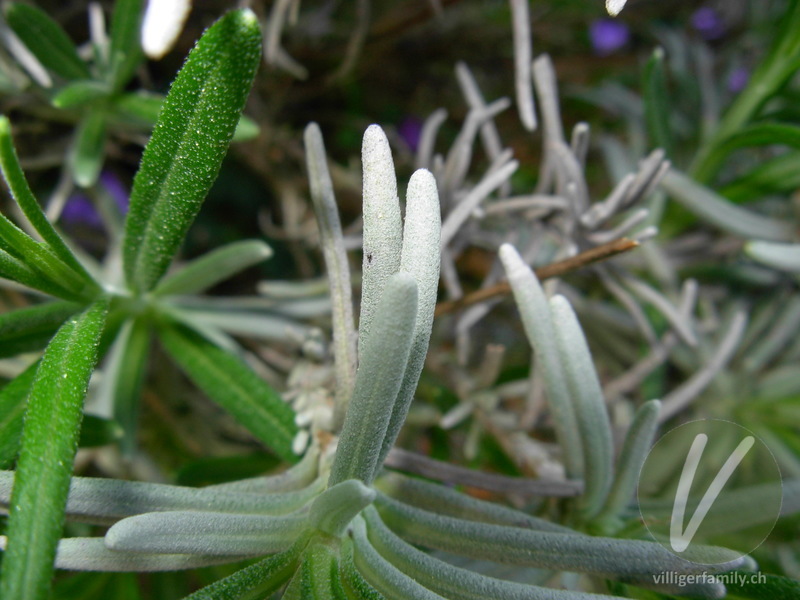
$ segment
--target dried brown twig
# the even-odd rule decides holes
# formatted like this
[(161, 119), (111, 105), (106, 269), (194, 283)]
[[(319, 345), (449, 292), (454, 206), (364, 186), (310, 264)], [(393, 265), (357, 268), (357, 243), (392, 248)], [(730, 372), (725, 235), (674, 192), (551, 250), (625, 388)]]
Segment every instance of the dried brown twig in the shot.
[[(638, 241), (623, 237), (587, 250), (574, 256), (539, 268), (535, 270), (537, 277), (542, 280), (563, 275), (567, 273), (625, 252), (640, 246)], [(453, 312), (486, 300), (506, 295), (512, 291), (508, 281), (503, 281), (497, 284), (474, 292), (456, 300), (442, 302), (436, 305), (435, 317)]]

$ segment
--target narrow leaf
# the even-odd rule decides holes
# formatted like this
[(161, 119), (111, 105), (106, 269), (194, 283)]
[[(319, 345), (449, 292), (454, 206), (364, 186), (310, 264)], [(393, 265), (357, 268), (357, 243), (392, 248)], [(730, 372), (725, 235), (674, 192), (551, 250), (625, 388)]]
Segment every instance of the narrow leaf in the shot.
[(113, 406), (113, 417), (122, 429), (123, 437), (121, 444), (123, 453), (130, 456), (136, 448), (136, 434), (138, 430), (138, 418), (141, 391), (145, 376), (151, 336), (150, 327), (143, 319), (127, 320), (114, 341), (107, 356), (100, 393), (102, 398)]
[(791, 223), (762, 216), (736, 206), (707, 188), (693, 181), (684, 175), (672, 170), (665, 175), (660, 185), (673, 197), (687, 208), (708, 222), (730, 233), (747, 238), (754, 238), (777, 242), (793, 240), (794, 231)]
[(385, 597), (370, 584), (366, 580), (357, 569), (354, 563), (354, 545), (351, 537), (345, 537), (342, 541), (340, 567), (340, 576), (342, 585), (349, 600), (385, 600)]
[(354, 564), (364, 579), (380, 593), (392, 600), (404, 599), (409, 600), (445, 600), (441, 596), (424, 587), (413, 578), (405, 574), (381, 556), (368, 540), (366, 526), (362, 518), (358, 518), (354, 524), (353, 530), (354, 546)]
[(304, 135), (306, 159), (311, 195), (320, 235), (320, 243), (326, 266), (331, 297), (335, 371), (336, 375), (336, 421), (341, 423), (352, 392), (357, 364), (356, 343), (356, 334), (354, 322), (350, 271), (332, 181), (328, 170), (324, 144), (319, 126), (314, 122), (306, 127)]
[(393, 531), (407, 542), (479, 559), (548, 569), (595, 573), (652, 582), (652, 575), (666, 571), (681, 573), (722, 572), (745, 565), (748, 559), (733, 550), (707, 546), (692, 546), (681, 559), (654, 542), (536, 531), (521, 528), (480, 523), (443, 516), (408, 506), (379, 494), (376, 504), (383, 520)]
[(397, 536), (383, 523), (373, 506), (365, 511), (368, 539), (379, 553), (388, 561), (426, 587), (447, 598), (457, 598), (465, 600), (482, 600), (489, 598), (496, 600), (611, 600), (616, 597), (545, 588), (488, 577), (465, 569), (456, 567), (417, 549)]
[(584, 493), (578, 501), (587, 518), (595, 516), (604, 503), (612, 482), (613, 470), (613, 444), (611, 427), (601, 387), (588, 345), (580, 324), (568, 300), (558, 294), (550, 300), (550, 304), (558, 349), (566, 378), (583, 444), (584, 479), (585, 483)]
[(66, 80), (85, 79), (89, 78), (90, 74), (87, 66), (77, 53), (77, 49), (61, 26), (47, 15), (43, 10), (30, 5), (19, 3), (10, 3), (7, 7), (5, 12), (6, 20), (13, 31), (38, 60), (41, 64)]
[[(31, 191), (23, 172), (16, 152), (12, 143), (10, 123), (5, 116), (0, 116), (0, 167), (13, 197), (28, 220), (49, 247), (53, 254), (57, 257), (83, 279), (89, 288), (100, 289), (46, 217), (41, 207)], [(2, 236), (14, 246), (24, 250), (23, 256), (28, 256), (31, 250), (21, 244), (21, 236), (28, 237), (18, 229), (19, 233), (11, 232)]]
[(65, 109), (80, 107), (106, 96), (110, 93), (110, 88), (104, 83), (93, 80), (80, 80), (71, 83), (64, 87), (52, 98), (51, 102), (56, 108)]
[(288, 550), (272, 556), (238, 571), (229, 576), (203, 588), (188, 596), (183, 600), (259, 600), (268, 597), (286, 582), (296, 570), (301, 550), (308, 539), (304, 537)]
[[(144, 513), (207, 510), (211, 507), (218, 513), (261, 514), (283, 515), (298, 510), (321, 492), (324, 486), (320, 480), (313, 482), (303, 489), (281, 493), (259, 490), (242, 492), (215, 487), (203, 488), (193, 488), (171, 485), (100, 478), (72, 477), (66, 505), (66, 514), (71, 520), (101, 524), (110, 524), (118, 520)], [(10, 471), (0, 471), (0, 506), (7, 506), (13, 483), (14, 473)]]
[(167, 269), (216, 177), (237, 124), (259, 63), (261, 42), (257, 18), (248, 8), (229, 12), (208, 29), (192, 51), (169, 92), (134, 182), (123, 244), (124, 269), (128, 283), (135, 291), (151, 290)]
[(21, 353), (35, 351), (44, 348), (62, 323), (81, 308), (79, 304), (69, 302), (58, 301), (44, 303), (23, 308), (0, 314), (0, 357), (14, 356)]
[(358, 357), (360, 362), (365, 356), (363, 348), (370, 336), (374, 315), (387, 282), (400, 268), (402, 244), (402, 227), (394, 166), (388, 140), (380, 126), (371, 125), (364, 134), (362, 146), (363, 190), (363, 222), (362, 296), (359, 323)]
[(786, 244), (761, 241), (750, 241), (745, 246), (745, 251), (750, 257), (759, 262), (776, 269), (793, 273), (800, 273), (800, 244)]
[(636, 412), (634, 419), (629, 428), (619, 455), (614, 482), (605, 504), (603, 512), (603, 518), (613, 518), (626, 508), (633, 498), (642, 466), (652, 445), (658, 423), (660, 404), (659, 400), (651, 400), (640, 407)]
[(672, 156), (672, 128), (669, 122), (669, 117), (672, 113), (667, 90), (663, 48), (657, 47), (644, 67), (643, 99), (645, 118), (648, 134), (653, 145), (664, 150), (668, 156)]
[(288, 462), (297, 462), (298, 458), (291, 449), (292, 440), (297, 431), (292, 410), (270, 386), (260, 378), (238, 357), (214, 345), (200, 335), (181, 325), (163, 326), (159, 331), (160, 339), (173, 359), (190, 378), (211, 398), (229, 412), (267, 446)]
[(114, 4), (114, 9), (110, 29), (109, 63), (106, 77), (114, 90), (118, 91), (122, 89), (130, 79), (143, 58), (143, 54), (139, 40), (140, 36), (143, 7), (143, 0), (117, 0)]
[(499, 255), (507, 273), (528, 340), (535, 352), (535, 359), (541, 367), (547, 393), (548, 405), (552, 414), (559, 442), (565, 457), (567, 472), (572, 477), (580, 477), (583, 472), (583, 448), (576, 417), (569, 395), (557, 346), (554, 328), (547, 298), (537, 278), (511, 245), (505, 244), (500, 249)]
[(417, 284), (419, 303), (408, 363), (397, 399), (394, 404), (379, 458), (379, 465), (383, 462), (391, 449), (402, 427), (415, 394), (427, 353), (431, 334), (438, 289), (441, 258), (440, 239), (442, 226), (438, 193), (434, 176), (428, 170), (418, 170), (411, 177), (408, 187), (400, 270), (413, 276)]
[(0, 467), (7, 467), (13, 462), (17, 455), (23, 426), (23, 420), (27, 404), (27, 400), (38, 366), (38, 362), (30, 366), (5, 386), (0, 393)]
[(81, 121), (77, 127), (70, 158), (73, 177), (76, 184), (81, 187), (92, 187), (97, 181), (105, 156), (106, 128), (106, 116), (103, 110), (91, 110)]
[(259, 240), (246, 240), (232, 243), (216, 249), (189, 263), (175, 273), (167, 277), (159, 283), (153, 291), (154, 295), (161, 296), (173, 294), (190, 295), (204, 291), (245, 269), (255, 265), (269, 258), (272, 254), (271, 248), (265, 243)]
[(304, 560), (301, 569), (301, 578), (303, 591), (302, 600), (346, 600), (344, 593), (338, 580), (339, 561), (338, 556), (332, 547), (324, 543), (314, 543), (307, 548), (304, 554)]
[(372, 333), (362, 348), (353, 394), (340, 437), (329, 481), (331, 486), (349, 479), (358, 479), (367, 484), (371, 483), (380, 467), (380, 454), (394, 404), (402, 383), (412, 342), (417, 311), (417, 286), (412, 276), (405, 273), (398, 273), (389, 279), (373, 317)]
[[(239, 559), (246, 557), (226, 557), (183, 554), (158, 554), (117, 552), (107, 549), (102, 537), (73, 537), (61, 539), (58, 543), (55, 564), (57, 569), (77, 571), (115, 572), (172, 571), (184, 569), (195, 569)], [(5, 536), (0, 536), (0, 549), (5, 546)]]
[(129, 517), (114, 524), (105, 535), (105, 544), (110, 550), (121, 551), (174, 554), (198, 554), (210, 556), (243, 556), (262, 555), (282, 551), (291, 546), (306, 526), (305, 514), (295, 514), (282, 516), (231, 514), (203, 511), (181, 511), (148, 513)]
[[(70, 300), (75, 300), (79, 299), (79, 295), (60, 285), (48, 279), (36, 270), (10, 254), (4, 250), (0, 249), (0, 277), (17, 282), (30, 288), (58, 297)], [(0, 229), (2, 229), (3, 222), (0, 214)]]
[(52, 575), (57, 542), (60, 537), (73, 460), (77, 445), (82, 413), (82, 407), (90, 376), (97, 359), (97, 348), (105, 320), (107, 301), (103, 299), (90, 306), (80, 315), (66, 322), (59, 330), (46, 350), (36, 374), (29, 398), (8, 523), (8, 547), (5, 553), (0, 581), (0, 597), (36, 600), (46, 597)]

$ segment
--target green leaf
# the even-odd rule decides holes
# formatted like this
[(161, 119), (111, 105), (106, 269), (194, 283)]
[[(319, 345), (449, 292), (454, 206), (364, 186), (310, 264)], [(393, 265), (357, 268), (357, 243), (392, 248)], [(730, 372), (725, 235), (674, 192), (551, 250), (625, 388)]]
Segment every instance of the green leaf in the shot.
[(104, 110), (91, 110), (83, 118), (77, 127), (70, 158), (72, 172), (75, 183), (81, 187), (91, 187), (96, 183), (105, 158), (106, 126), (107, 119)]
[(672, 156), (672, 144), (671, 127), (669, 121), (671, 110), (666, 82), (666, 75), (664, 65), (664, 49), (658, 46), (644, 67), (643, 96), (645, 119), (649, 136), (652, 144), (663, 149), (668, 156)]
[(229, 412), (267, 446), (288, 462), (296, 462), (300, 458), (292, 452), (291, 443), (297, 431), (292, 410), (270, 386), (256, 375), (240, 358), (214, 345), (198, 334), (180, 325), (167, 325), (159, 329), (160, 339), (173, 359), (189, 377), (212, 399)]
[(106, 77), (115, 91), (123, 89), (142, 60), (143, 54), (140, 43), (140, 35), (143, 12), (143, 0), (116, 0), (111, 22), (109, 53)]
[(800, 581), (782, 576), (758, 572), (732, 571), (726, 578), (726, 587), (731, 598), (739, 598), (751, 600), (790, 600), (800, 597)]
[(141, 391), (146, 371), (151, 335), (149, 324), (142, 319), (128, 320), (122, 327), (111, 347), (105, 366), (100, 397), (110, 398), (113, 409), (114, 418), (123, 432), (121, 444), (123, 453), (129, 457), (136, 448), (136, 439)]
[(115, 100), (113, 105), (115, 109), (114, 113), (120, 115), (126, 120), (132, 121), (140, 125), (150, 128), (157, 122), (165, 99), (163, 95), (148, 92), (140, 90), (135, 92), (120, 94)]
[(51, 102), (54, 107), (64, 109), (80, 107), (107, 96), (111, 91), (107, 84), (93, 80), (80, 80), (71, 83), (65, 86), (52, 98)]
[(76, 48), (64, 30), (42, 10), (30, 5), (19, 3), (10, 3), (6, 9), (6, 20), (14, 32), (39, 61), (43, 65), (66, 80), (88, 79), (90, 74), (86, 64), (79, 56)]
[(79, 447), (83, 448), (104, 446), (117, 442), (122, 438), (123, 430), (117, 422), (94, 415), (86, 414), (83, 418), (82, 426), (79, 439)]
[(62, 323), (82, 307), (78, 304), (70, 302), (56, 301), (31, 306), (0, 314), (0, 357), (4, 358), (26, 352), (36, 351), (44, 348)]
[(197, 294), (208, 289), (241, 271), (265, 260), (272, 256), (272, 250), (267, 244), (259, 240), (247, 240), (232, 243), (216, 249), (189, 263), (175, 273), (162, 280), (153, 291), (153, 295), (160, 296), (176, 294), (183, 295)]
[[(54, 296), (74, 300), (79, 298), (76, 294), (51, 281), (29, 266), (0, 248), (0, 277), (21, 283), (26, 286)], [(3, 218), (0, 214), (0, 229), (2, 229), (3, 223)]]
[(354, 561), (354, 545), (352, 540), (348, 536), (342, 540), (341, 552), (340, 571), (341, 582), (347, 596), (351, 600), (385, 600), (385, 597), (367, 582), (355, 566)]
[[(0, 235), (5, 243), (0, 245), (15, 257), (24, 259), (26, 263), (42, 272), (37, 264), (49, 265), (50, 269), (59, 272), (68, 272), (53, 281), (62, 285), (72, 284), (85, 289), (86, 294), (99, 291), (99, 287), (75, 256), (70, 248), (48, 220), (41, 207), (31, 191), (23, 172), (16, 152), (12, 143), (10, 121), (4, 116), (0, 116), (0, 168), (13, 197), (25, 216), (47, 245), (46, 249), (35, 242), (4, 217), (0, 221)], [(63, 284), (58, 280), (64, 278)]]
[(332, 547), (324, 543), (311, 543), (304, 553), (304, 559), (300, 571), (300, 579), (302, 592), (300, 597), (304, 600), (345, 600), (344, 593), (338, 580), (339, 561), (338, 556)]
[(300, 554), (308, 540), (305, 536), (290, 549), (265, 559), (201, 589), (185, 598), (184, 600), (259, 600), (268, 597), (285, 583), (294, 573), (298, 565)]
[(39, 364), (38, 361), (26, 369), (4, 387), (0, 393), (0, 467), (7, 468), (15, 459), (19, 449), (19, 444), (27, 400)]
[(380, 468), (380, 454), (393, 408), (404, 377), (413, 338), (417, 309), (417, 286), (413, 277), (406, 273), (398, 273), (388, 279), (377, 307), (372, 313), (373, 319), (371, 333), (366, 343), (361, 346), (361, 354), (352, 397), (344, 422), (329, 480), (330, 487), (349, 479), (358, 479), (369, 485), (373, 480)]
[(208, 29), (192, 51), (172, 86), (142, 159), (141, 167), (134, 181), (123, 246), (124, 269), (128, 283), (136, 291), (150, 291), (166, 271), (217, 175), (240, 116), (260, 59), (261, 39), (257, 18), (249, 9), (231, 11)]
[(73, 460), (77, 445), (82, 415), (82, 407), (90, 376), (97, 359), (97, 350), (107, 311), (107, 299), (102, 299), (89, 307), (80, 315), (68, 321), (60, 328), (45, 352), (35, 376), (28, 403), (8, 522), (8, 546), (5, 553), (0, 581), (0, 596), (6, 598), (45, 599), (48, 594), (58, 540), (61, 536)]
[(798, 166), (800, 162), (800, 152), (792, 151), (761, 162), (750, 171), (719, 188), (719, 194), (735, 203), (742, 203), (759, 200), (773, 194), (783, 194), (792, 192), (800, 186), (800, 170)]

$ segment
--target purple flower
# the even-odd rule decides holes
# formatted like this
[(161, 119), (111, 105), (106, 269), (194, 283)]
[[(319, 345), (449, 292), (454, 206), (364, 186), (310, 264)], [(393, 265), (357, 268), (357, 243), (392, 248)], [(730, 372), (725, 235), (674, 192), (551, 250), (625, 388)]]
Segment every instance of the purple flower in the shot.
[(707, 40), (712, 40), (717, 39), (725, 33), (725, 25), (719, 14), (712, 7), (701, 7), (694, 12), (691, 17), (691, 22), (694, 29), (698, 31), (703, 38)]
[(743, 90), (746, 86), (750, 77), (750, 71), (745, 67), (737, 67), (728, 75), (727, 82), (727, 87), (730, 92), (737, 93)]
[(418, 117), (408, 116), (397, 126), (397, 131), (400, 137), (408, 146), (412, 153), (416, 152), (419, 144), (423, 123)]
[[(100, 229), (103, 225), (103, 221), (92, 201), (85, 195), (78, 193), (69, 197), (60, 215), (64, 222), (72, 224), (78, 224)], [(122, 215), (127, 213), (129, 202), (129, 193), (120, 180), (110, 172), (104, 171), (100, 176), (99, 181), (105, 192), (109, 194)]]
[(618, 20), (606, 19), (599, 19), (592, 22), (590, 26), (590, 40), (595, 53), (600, 56), (607, 56), (621, 49), (629, 42), (630, 36), (630, 31), (626, 25)]

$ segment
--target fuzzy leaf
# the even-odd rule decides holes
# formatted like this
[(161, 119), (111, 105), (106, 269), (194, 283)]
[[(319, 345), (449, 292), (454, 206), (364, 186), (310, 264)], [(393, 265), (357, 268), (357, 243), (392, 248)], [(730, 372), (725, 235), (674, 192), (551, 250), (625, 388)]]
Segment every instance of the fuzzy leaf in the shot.
[(273, 253), (270, 247), (265, 243), (259, 240), (246, 240), (228, 244), (212, 251), (192, 261), (175, 273), (167, 277), (159, 283), (153, 291), (154, 295), (161, 296), (173, 294), (187, 295), (196, 294), (212, 287), (222, 281), (245, 269), (255, 265), (271, 257)]
[(379, 494), (376, 504), (383, 520), (395, 533), (408, 542), (473, 558), (548, 569), (595, 573), (616, 576), (634, 581), (652, 581), (652, 574), (673, 570), (678, 573), (722, 572), (745, 565), (748, 561), (735, 551), (717, 547), (692, 546), (682, 558), (677, 557), (655, 542), (536, 531), (521, 528), (480, 523), (438, 515), (402, 504)]
[(349, 479), (358, 479), (367, 484), (371, 483), (380, 467), (380, 454), (393, 408), (404, 377), (413, 338), (417, 309), (417, 286), (413, 277), (405, 273), (398, 273), (389, 279), (373, 316), (372, 332), (362, 349), (353, 394), (343, 426), (329, 480), (331, 486)]
[(356, 335), (354, 323), (350, 271), (332, 181), (328, 170), (324, 144), (319, 126), (314, 122), (306, 127), (304, 134), (307, 167), (312, 200), (320, 234), (320, 242), (326, 266), (331, 297), (333, 338), (335, 349), (333, 353), (336, 372), (336, 420), (341, 423), (352, 392), (357, 364)]
[(309, 517), (309, 522), (317, 529), (335, 537), (341, 537), (352, 520), (363, 508), (371, 503), (375, 497), (375, 491), (358, 480), (350, 479), (332, 486), (316, 498), (310, 506)]
[[(261, 490), (241, 492), (221, 485), (207, 488), (193, 488), (145, 482), (138, 482), (100, 478), (72, 477), (66, 507), (66, 514), (71, 520), (101, 524), (110, 524), (118, 520), (144, 513), (207, 510), (211, 508), (220, 513), (261, 514), (281, 515), (298, 510), (317, 495), (323, 488), (322, 481), (315, 481), (302, 489), (280, 493)], [(13, 483), (13, 472), (0, 470), (0, 506), (7, 506)]]
[(394, 534), (381, 520), (374, 508), (370, 507), (365, 511), (368, 539), (379, 553), (392, 564), (424, 586), (448, 598), (457, 598), (465, 600), (481, 600), (488, 598), (495, 600), (612, 600), (612, 596), (590, 594), (572, 591), (548, 589), (489, 577), (461, 568), (456, 567), (417, 549)]
[(432, 328), (438, 290), (441, 255), (440, 245), (441, 225), (440, 205), (434, 176), (427, 170), (418, 170), (412, 175), (408, 186), (400, 270), (413, 276), (417, 284), (418, 294), (418, 310), (408, 363), (397, 399), (394, 403), (378, 463), (382, 464), (392, 447), (402, 427), (415, 394), (427, 353)]
[(354, 545), (354, 564), (364, 579), (380, 593), (391, 599), (402, 598), (408, 600), (444, 600), (444, 598), (424, 587), (413, 578), (405, 574), (379, 554), (368, 540), (366, 526), (362, 518), (358, 518), (354, 523), (353, 531)]
[(359, 362), (365, 358), (364, 346), (370, 337), (374, 315), (388, 281), (400, 268), (402, 244), (402, 227), (395, 171), (388, 140), (380, 126), (371, 125), (364, 134), (362, 146), (363, 192), (363, 222), (362, 298), (359, 325), (358, 356)]
[(368, 583), (356, 568), (354, 562), (354, 545), (352, 541), (349, 537), (345, 537), (342, 541), (340, 567), (340, 575), (341, 583), (349, 600), (385, 600), (384, 596)]
[(106, 547), (112, 550), (119, 551), (176, 554), (197, 554), (209, 556), (245, 556), (262, 555), (282, 551), (291, 545), (306, 526), (305, 514), (295, 514), (280, 516), (233, 514), (201, 511), (170, 511), (136, 515), (119, 521), (110, 528), (105, 536)]
[(660, 401), (652, 400), (643, 405), (638, 409), (627, 433), (619, 457), (614, 482), (606, 501), (603, 513), (604, 517), (614, 517), (620, 512), (632, 501), (642, 466), (652, 445), (657, 427), (660, 408)]
[(166, 271), (217, 175), (248, 95), (260, 59), (261, 39), (257, 18), (248, 8), (229, 12), (208, 29), (192, 51), (170, 90), (134, 181), (123, 246), (124, 268), (128, 284), (136, 291), (147, 291), (153, 288)]
[(601, 387), (588, 345), (580, 324), (568, 300), (558, 294), (550, 300), (550, 305), (558, 348), (569, 391), (574, 403), (574, 410), (583, 443), (583, 454), (585, 490), (578, 502), (588, 517), (595, 516), (604, 503), (612, 482), (613, 472), (613, 444), (611, 427)]
[(504, 244), (500, 249), (500, 257), (506, 271), (523, 324), (526, 335), (535, 353), (535, 359), (541, 367), (547, 393), (548, 405), (552, 414), (559, 442), (565, 457), (568, 474), (572, 477), (580, 477), (583, 472), (583, 448), (576, 417), (569, 395), (558, 349), (548, 300), (536, 276), (523, 261), (515, 249), (510, 244)]
[(66, 322), (58, 331), (45, 352), (35, 376), (28, 403), (8, 522), (8, 548), (5, 553), (0, 581), (0, 597), (36, 600), (45, 598), (49, 589), (58, 539), (61, 535), (72, 464), (78, 441), (83, 403), (91, 373), (97, 360), (97, 349), (105, 321), (107, 301), (103, 299), (90, 306), (86, 311)]
[(61, 26), (47, 15), (43, 10), (30, 5), (19, 3), (10, 3), (5, 10), (6, 21), (14, 32), (39, 61), (43, 65), (66, 80), (85, 79), (89, 78), (90, 74), (87, 66), (77, 53), (77, 49)]
[(291, 449), (292, 440), (297, 431), (292, 410), (270, 386), (256, 375), (240, 358), (216, 346), (198, 334), (185, 327), (177, 325), (167, 325), (159, 329), (159, 337), (172, 358), (190, 378), (211, 398), (230, 413), (268, 447), (289, 462), (297, 462), (298, 458)]

